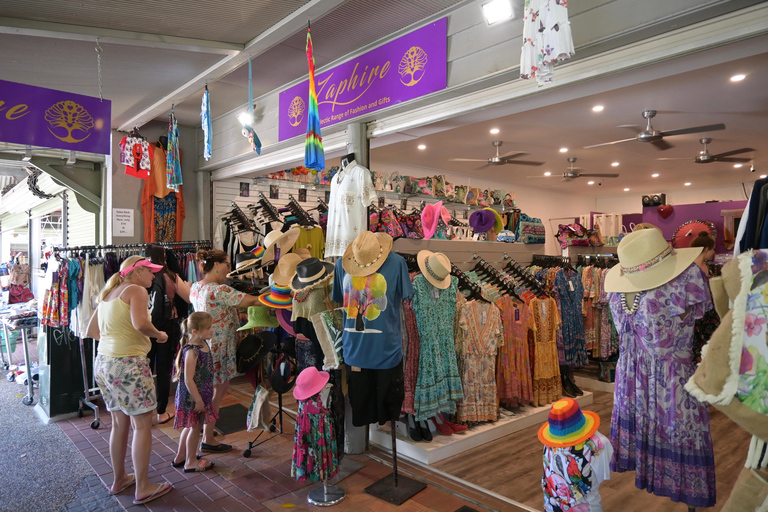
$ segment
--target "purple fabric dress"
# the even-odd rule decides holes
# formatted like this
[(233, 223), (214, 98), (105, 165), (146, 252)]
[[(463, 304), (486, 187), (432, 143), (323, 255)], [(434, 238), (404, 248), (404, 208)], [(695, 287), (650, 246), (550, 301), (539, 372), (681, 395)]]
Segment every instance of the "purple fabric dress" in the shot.
[[(205, 353), (200, 346), (186, 344), (181, 349), (180, 375), (175, 400), (176, 413), (174, 423), (174, 429), (193, 427), (199, 424), (212, 423), (218, 420), (219, 416), (212, 406), (213, 390), (213, 359), (210, 349)], [(194, 350), (198, 356), (193, 380), (198, 389), (206, 409), (201, 413), (195, 412), (195, 401), (185, 383), (184, 378), (184, 366), (186, 355), (188, 350)]]
[(708, 408), (685, 391), (684, 386), (695, 370), (691, 357), (694, 324), (712, 305), (707, 285), (699, 268), (694, 264), (665, 285), (641, 293), (637, 311), (631, 314), (622, 309), (620, 293), (610, 293), (610, 308), (620, 336), (620, 353), (616, 371), (615, 392), (610, 437), (615, 452), (610, 468), (614, 472), (636, 471), (636, 487), (693, 507), (712, 507), (716, 500), (714, 459)]

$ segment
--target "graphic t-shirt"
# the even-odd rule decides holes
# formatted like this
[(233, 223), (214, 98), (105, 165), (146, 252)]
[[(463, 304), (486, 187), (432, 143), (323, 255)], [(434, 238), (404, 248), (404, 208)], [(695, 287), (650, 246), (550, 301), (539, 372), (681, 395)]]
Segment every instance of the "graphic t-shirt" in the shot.
[(370, 369), (391, 369), (402, 361), (401, 308), (402, 301), (412, 296), (413, 290), (405, 261), (402, 257), (391, 252), (384, 263), (378, 271), (368, 277), (355, 277), (347, 274), (342, 266), (342, 258), (336, 261), (332, 299), (344, 305), (344, 331), (342, 337), (345, 364), (356, 367)]

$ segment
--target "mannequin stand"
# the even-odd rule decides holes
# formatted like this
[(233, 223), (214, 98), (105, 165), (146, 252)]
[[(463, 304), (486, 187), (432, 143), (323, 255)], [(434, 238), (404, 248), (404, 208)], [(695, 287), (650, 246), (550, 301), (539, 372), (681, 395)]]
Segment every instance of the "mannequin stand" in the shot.
[(391, 436), (393, 463), (393, 471), (391, 481), (389, 476), (383, 478), (365, 489), (366, 493), (399, 506), (416, 494), (426, 488), (426, 484), (404, 476), (398, 476), (397, 467), (396, 430), (394, 418), (391, 422)]
[(337, 486), (327, 484), (327, 480), (323, 480), (323, 487), (315, 489), (308, 494), (307, 498), (308, 504), (319, 506), (330, 506), (340, 503), (346, 496), (345, 491)]

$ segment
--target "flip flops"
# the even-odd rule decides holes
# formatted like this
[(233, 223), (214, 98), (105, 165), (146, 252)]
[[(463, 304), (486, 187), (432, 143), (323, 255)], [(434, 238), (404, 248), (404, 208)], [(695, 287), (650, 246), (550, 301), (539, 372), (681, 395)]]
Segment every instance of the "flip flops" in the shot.
[[(184, 466), (185, 464), (185, 460), (180, 461), (182, 462), (177, 462), (173, 461), (170, 463), (171, 467), (176, 468), (180, 468)], [(203, 457), (199, 453), (196, 457), (198, 461), (199, 460)]]
[(173, 488), (171, 484), (166, 482), (162, 484), (158, 484), (156, 491), (146, 497), (142, 499), (137, 499), (133, 500), (133, 504), (140, 505), (148, 503), (169, 493)]
[(197, 467), (189, 469), (184, 468), (184, 473), (203, 472), (212, 469), (216, 463), (211, 462), (201, 459), (198, 463)]
[(163, 421), (159, 421), (158, 424), (163, 425), (161, 424), (165, 424), (169, 422), (175, 418), (175, 414), (168, 413), (164, 413), (164, 414), (168, 414), (168, 418), (167, 419)]
[(128, 476), (130, 477), (130, 481), (117, 491), (109, 491), (110, 496), (111, 495), (116, 495), (121, 493), (127, 489), (129, 487), (135, 484), (135, 477), (132, 473)]

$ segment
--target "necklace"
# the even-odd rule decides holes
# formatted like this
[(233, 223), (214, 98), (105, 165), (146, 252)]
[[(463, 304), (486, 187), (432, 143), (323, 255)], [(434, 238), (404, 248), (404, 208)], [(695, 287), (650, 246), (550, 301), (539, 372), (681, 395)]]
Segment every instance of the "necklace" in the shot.
[(626, 313), (630, 314), (634, 314), (637, 310), (639, 306), (640, 298), (640, 293), (636, 293), (635, 298), (634, 296), (633, 304), (631, 308), (629, 308), (627, 303), (626, 296), (623, 292), (620, 296), (622, 308)]

